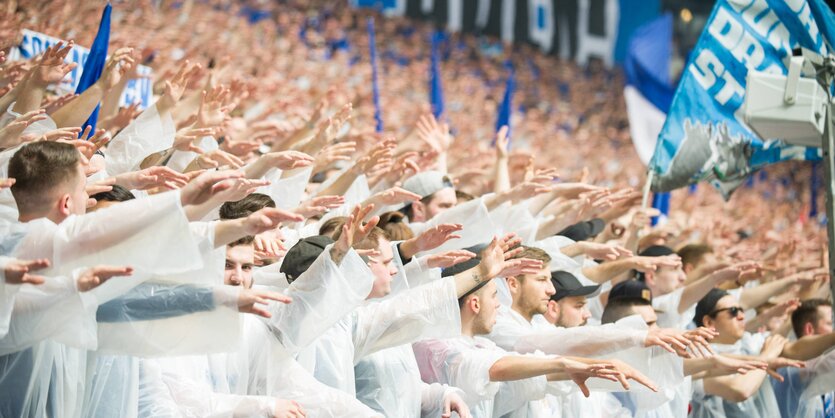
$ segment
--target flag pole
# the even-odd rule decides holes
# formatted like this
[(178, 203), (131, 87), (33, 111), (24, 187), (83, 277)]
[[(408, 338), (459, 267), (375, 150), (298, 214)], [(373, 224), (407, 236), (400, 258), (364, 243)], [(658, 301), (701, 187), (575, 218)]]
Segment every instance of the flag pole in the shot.
[(647, 173), (647, 178), (643, 190), (643, 195), (642, 200), (641, 207), (645, 209), (648, 207), (650, 191), (651, 191), (651, 185), (654, 178), (654, 170), (649, 169)]

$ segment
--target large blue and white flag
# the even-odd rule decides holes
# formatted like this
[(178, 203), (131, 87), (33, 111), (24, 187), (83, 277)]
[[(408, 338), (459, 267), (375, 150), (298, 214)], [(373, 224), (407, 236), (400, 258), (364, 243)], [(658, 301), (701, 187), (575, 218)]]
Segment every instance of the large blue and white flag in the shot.
[(672, 54), (672, 15), (666, 14), (635, 31), (628, 47), (624, 65), (626, 83), (624, 93), (633, 144), (640, 159), (645, 165), (649, 163), (654, 152), (657, 139), (662, 129), (673, 98), (674, 90), (670, 74), (670, 62)]
[(788, 145), (778, 138), (760, 138), (743, 122), (741, 109), (744, 102), (747, 72), (753, 70), (787, 74), (787, 69), (782, 60), (793, 48), (802, 47), (827, 55), (835, 37), (835, 20), (832, 12), (822, 0), (718, 0), (693, 52), (677, 89), (664, 127), (659, 137), (650, 167), (655, 172), (651, 188), (656, 191), (668, 191), (702, 181), (710, 181), (727, 197), (754, 171), (766, 165), (787, 160), (814, 160), (820, 158), (820, 149)]

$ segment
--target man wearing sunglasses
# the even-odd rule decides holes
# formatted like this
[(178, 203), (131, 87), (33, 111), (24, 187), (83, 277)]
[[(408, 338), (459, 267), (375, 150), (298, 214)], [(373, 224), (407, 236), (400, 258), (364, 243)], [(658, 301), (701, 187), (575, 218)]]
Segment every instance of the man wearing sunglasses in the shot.
[(783, 379), (774, 370), (785, 367), (803, 367), (805, 361), (819, 356), (835, 345), (835, 333), (804, 336), (793, 342), (789, 342), (782, 336), (763, 333), (749, 333), (745, 331), (745, 318), (744, 309), (733, 295), (721, 289), (713, 289), (697, 303), (694, 321), (696, 325), (714, 328), (718, 333), (713, 342), (713, 348), (717, 353), (735, 356), (758, 357), (769, 364), (768, 371), (753, 371), (746, 374), (705, 379), (695, 387), (693, 410), (693, 417), (739, 417), (754, 418), (779, 417), (780, 413), (775, 394), (770, 381), (766, 378), (769, 374), (779, 380)]

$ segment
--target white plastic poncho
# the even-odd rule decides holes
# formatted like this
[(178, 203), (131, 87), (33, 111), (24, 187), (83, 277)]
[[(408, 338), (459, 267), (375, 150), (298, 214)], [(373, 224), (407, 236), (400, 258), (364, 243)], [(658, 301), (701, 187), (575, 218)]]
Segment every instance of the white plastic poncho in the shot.
[[(806, 367), (802, 369), (794, 368), (785, 368), (778, 371), (784, 378), (783, 383), (776, 380), (771, 381), (780, 410), (781, 416), (793, 418), (809, 418), (824, 417), (824, 396), (832, 397), (835, 389), (835, 350), (831, 350), (824, 354), (806, 362)], [(829, 402), (835, 402), (832, 398)]]
[[(733, 402), (727, 401), (718, 396), (706, 394), (701, 381), (694, 385), (692, 417), (697, 418), (758, 418), (777, 417), (780, 413), (776, 398), (769, 379), (765, 379), (755, 394), (743, 402)], [(767, 334), (760, 333), (756, 334), (745, 333), (742, 339), (732, 345), (712, 344), (714, 350), (720, 354), (759, 355)]]
[(474, 338), (463, 336), (444, 340), (425, 340), (412, 344), (423, 382), (445, 384), (456, 387), (464, 391), (464, 399), (470, 408), (473, 417), (480, 418), (498, 417), (525, 407), (528, 402), (544, 398), (548, 389), (547, 378), (543, 376), (507, 382), (491, 382), (489, 371), (495, 362), (505, 356), (515, 354), (506, 352), (487, 339), (479, 337)]
[(150, 155), (164, 150), (172, 146), (176, 132), (176, 128), (170, 114), (160, 115), (155, 104), (144, 110), (141, 114), (111, 140), (104, 151), (105, 155), (105, 167), (108, 176), (115, 176), (140, 169), (140, 163)]
[(633, 321), (597, 326), (585, 326), (570, 328), (555, 327), (548, 329), (544, 329), (529, 322), (516, 312), (506, 306), (501, 306), (497, 316), (497, 321), (488, 337), (499, 346), (505, 349), (509, 349), (522, 353), (529, 353), (540, 351), (548, 354), (582, 356), (599, 356), (633, 347), (642, 347), (647, 335), (646, 325), (640, 321), (634, 321), (634, 326), (625, 326)]
[(455, 329), (449, 323), (460, 323), (460, 319), (454, 320), (460, 315), (453, 279), (440, 281), (409, 290), (384, 301), (372, 302), (358, 308), (338, 322), (321, 337), (299, 353), (299, 362), (321, 382), (350, 394), (355, 395), (355, 384), (354, 367), (358, 360), (380, 350), (414, 342), (422, 338), (443, 337), (460, 332), (460, 327)]
[(8, 257), (0, 257), (0, 338), (6, 335), (8, 331), (11, 318), (12, 309), (15, 298), (21, 285), (6, 283), (5, 270), (6, 266), (14, 260)]
[[(412, 222), (408, 224), (416, 236), (428, 229), (438, 225), (452, 223), (463, 225), (463, 229), (457, 233), (461, 238), (449, 241), (438, 247), (425, 253), (435, 254), (451, 250), (470, 247), (479, 244), (489, 243), (496, 233), (496, 228), (490, 219), (489, 213), (481, 197), (455, 206), (441, 213), (424, 223)], [(422, 253), (418, 255), (426, 255)]]
[[(366, 405), (388, 417), (417, 418), (421, 416), (438, 416), (443, 406), (443, 400), (448, 391), (458, 391), (463, 397), (463, 392), (435, 383), (430, 385), (420, 381), (420, 373), (410, 344), (405, 344), (376, 352), (360, 359), (354, 367), (356, 392), (357, 398)], [(434, 276), (432, 270), (425, 265), (425, 260), (416, 259), (404, 266), (401, 262), (400, 257), (396, 255), (394, 261), (398, 271), (397, 275), (393, 278), (391, 298), (411, 288), (419, 288), (422, 282), (431, 282)], [(448, 324), (450, 335), (460, 334), (460, 314), (441, 321)], [(397, 243), (392, 243), (392, 252), (398, 254)], [(415, 280), (410, 280), (410, 271)]]

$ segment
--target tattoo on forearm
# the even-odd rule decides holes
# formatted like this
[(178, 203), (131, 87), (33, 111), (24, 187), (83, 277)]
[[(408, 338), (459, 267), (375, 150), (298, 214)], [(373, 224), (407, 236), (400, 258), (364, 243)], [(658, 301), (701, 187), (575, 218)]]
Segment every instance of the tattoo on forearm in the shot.
[(475, 284), (477, 284), (481, 283), (482, 279), (480, 275), (476, 272), (473, 272), (471, 277)]

